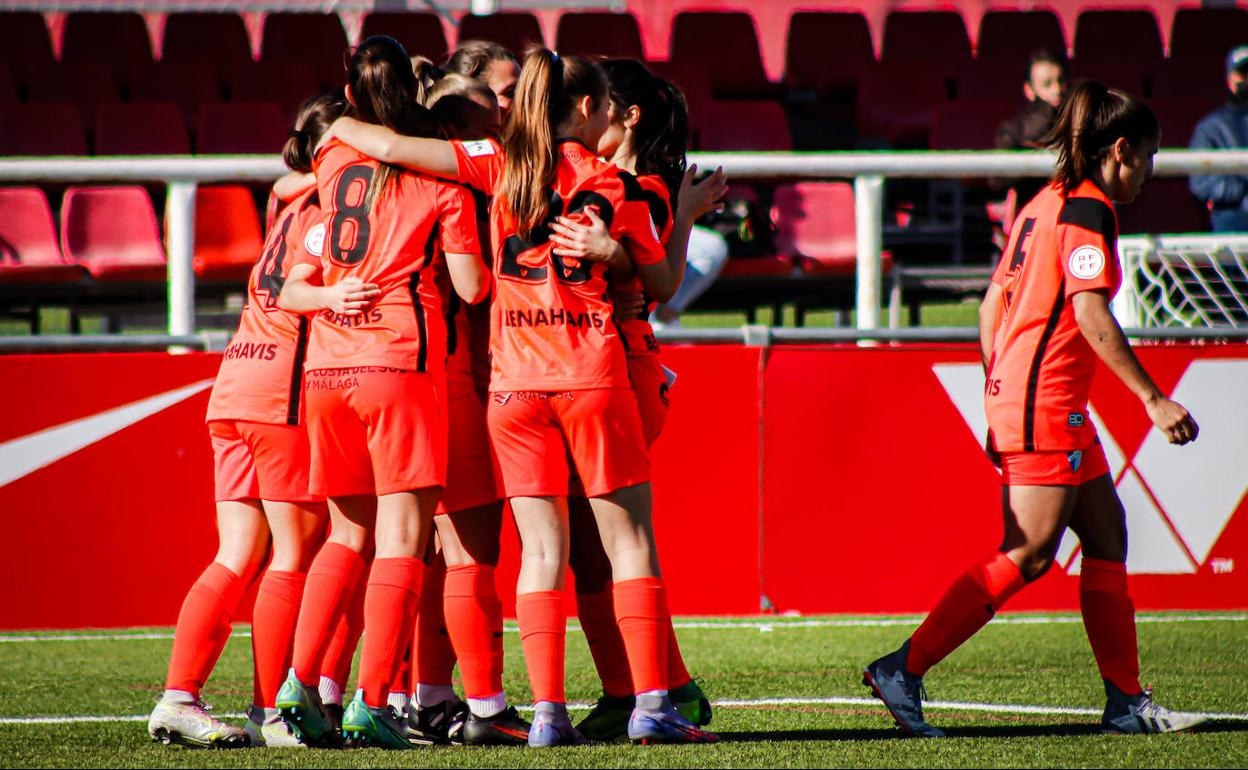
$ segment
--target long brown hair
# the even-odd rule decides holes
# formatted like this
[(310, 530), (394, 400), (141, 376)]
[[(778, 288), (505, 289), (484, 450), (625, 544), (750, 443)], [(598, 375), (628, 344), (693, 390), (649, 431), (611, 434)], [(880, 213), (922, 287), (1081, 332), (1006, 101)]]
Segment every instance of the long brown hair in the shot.
[[(403, 135), (436, 137), (440, 135), (439, 127), (429, 112), (415, 101), (419, 89), (410, 58), (400, 43), (392, 37), (378, 35), (367, 38), (355, 50), (348, 66), (348, 82), (354, 102), (347, 107), (346, 114), (363, 122), (383, 125)], [(403, 170), (391, 165), (382, 164), (372, 179), (365, 197), (365, 206), (369, 212)]]
[(601, 67), (585, 58), (575, 56), (559, 57), (546, 48), (532, 48), (526, 55), (517, 86), (515, 99), (503, 130), (505, 161), (504, 170), (497, 195), (517, 220), (520, 235), (527, 239), (530, 233), (546, 217), (550, 189), (555, 182), (557, 165), (555, 141), (558, 128), (571, 114), (577, 101), (588, 96), (595, 110), (608, 98), (608, 84)]
[(637, 159), (636, 170), (638, 175), (657, 175), (666, 183), (674, 210), (686, 166), (689, 133), (688, 112), (683, 93), (675, 85), (652, 74), (642, 62), (630, 59), (616, 59), (600, 62), (609, 82), (610, 95), (618, 115), (623, 115), (633, 104), (640, 109), (640, 120), (633, 129), (632, 150)]
[(312, 97), (303, 102), (299, 109), (292, 129), (283, 149), (283, 159), (288, 168), (294, 171), (306, 173), (311, 172), (314, 153), (317, 146), (332, 122), (342, 115), (347, 105), (341, 91), (327, 91)]
[(1108, 88), (1098, 81), (1084, 81), (1077, 86), (1063, 105), (1051, 131), (1038, 142), (1038, 146), (1057, 151), (1058, 158), (1053, 181), (1070, 191), (1095, 172), (1100, 162), (1119, 138), (1125, 138), (1132, 147), (1137, 147), (1144, 139), (1160, 137), (1160, 127), (1157, 117), (1150, 107), (1125, 92)]

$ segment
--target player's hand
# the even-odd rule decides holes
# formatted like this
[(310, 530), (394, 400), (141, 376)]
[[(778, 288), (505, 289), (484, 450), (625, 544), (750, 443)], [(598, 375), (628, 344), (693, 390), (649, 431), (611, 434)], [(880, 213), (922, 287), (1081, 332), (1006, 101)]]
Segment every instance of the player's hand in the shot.
[(325, 287), (325, 295), (327, 307), (334, 312), (346, 316), (356, 316), (361, 315), (372, 306), (379, 297), (381, 293), (379, 286), (371, 283), (364, 283), (361, 279), (354, 277), (348, 277), (333, 286)]
[(558, 217), (550, 226), (552, 233), (550, 240), (555, 244), (554, 253), (560, 257), (580, 259), (614, 265), (627, 258), (627, 254), (620, 244), (612, 238), (605, 222), (599, 217), (597, 209), (591, 205), (584, 209), (583, 213), (587, 222), (578, 221), (567, 217)]
[(613, 318), (618, 322), (637, 320), (645, 317), (647, 308), (644, 295), (640, 292), (612, 291), (611, 297), (614, 308)]
[(727, 178), (721, 166), (700, 182), (694, 181), (697, 171), (696, 163), (687, 168), (683, 177), (678, 195), (678, 205), (681, 213), (685, 214), (691, 220), (695, 220), (708, 213), (723, 207), (723, 201), (728, 189)]
[(1163, 397), (1146, 403), (1147, 412), (1155, 427), (1167, 436), (1171, 444), (1183, 445), (1196, 439), (1199, 431), (1198, 425), (1186, 408), (1174, 401)]

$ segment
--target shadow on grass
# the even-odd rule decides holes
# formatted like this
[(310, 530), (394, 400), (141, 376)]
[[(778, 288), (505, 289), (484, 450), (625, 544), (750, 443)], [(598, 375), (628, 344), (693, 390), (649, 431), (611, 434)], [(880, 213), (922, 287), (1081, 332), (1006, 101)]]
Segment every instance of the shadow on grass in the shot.
[[(831, 729), (723, 732), (718, 733), (723, 742), (751, 742), (766, 741), (777, 742), (858, 741), (902, 739), (906, 737), (900, 730), (893, 728), (875, 729)], [(1054, 724), (995, 725), (944, 728), (948, 738), (1000, 738), (1094, 736), (1102, 735), (1100, 725), (1093, 722), (1083, 724), (1060, 723)], [(1229, 733), (1248, 732), (1248, 721), (1220, 720), (1204, 723), (1188, 733)]]

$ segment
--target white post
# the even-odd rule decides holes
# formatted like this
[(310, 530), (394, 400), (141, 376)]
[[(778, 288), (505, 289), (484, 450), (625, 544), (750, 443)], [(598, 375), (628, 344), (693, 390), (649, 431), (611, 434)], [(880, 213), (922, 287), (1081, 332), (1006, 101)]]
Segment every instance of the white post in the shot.
[(880, 327), (880, 311), (882, 295), (882, 258), (883, 177), (879, 175), (855, 176), (855, 214), (857, 259), (856, 268), (856, 320), (858, 329), (876, 329)]
[(192, 263), (194, 247), (195, 198), (197, 186), (196, 182), (171, 182), (168, 188), (166, 218), (167, 229), (168, 283), (168, 319), (167, 328), (170, 335), (188, 335), (194, 333), (195, 321), (195, 280)]

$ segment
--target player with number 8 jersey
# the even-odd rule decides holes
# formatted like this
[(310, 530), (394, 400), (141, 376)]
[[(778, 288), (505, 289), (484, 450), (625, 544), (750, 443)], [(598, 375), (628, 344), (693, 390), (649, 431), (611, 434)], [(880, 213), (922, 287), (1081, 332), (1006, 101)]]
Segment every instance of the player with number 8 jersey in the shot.
[[(373, 538), (375, 551), (364, 600), (364, 638), (360, 669), (360, 690), (343, 715), (343, 733), (365, 744), (394, 749), (410, 748), (404, 729), (387, 706), (388, 691), (409, 640), (424, 572), (422, 559), (432, 534), (434, 513), (446, 476), (447, 429), (445, 411), (446, 329), (435, 261), (444, 258), (455, 290), (468, 303), (480, 302), (489, 292), (489, 276), (482, 261), (474, 200), (465, 188), (386, 166), (331, 138), (317, 153), (314, 168), (318, 192), (325, 208), (326, 238), (319, 274), (327, 287), (353, 280), (377, 287), (377, 297), (346, 312), (319, 312), (313, 320), (307, 367), (308, 415), (313, 486), (330, 499), (331, 536), (310, 570), (308, 597), (301, 609), (291, 673), (277, 701), (290, 726), (314, 744), (332, 735), (315, 691), (334, 629), (361, 575), (367, 541)], [(348, 114), (407, 133), (435, 135), (439, 129), (429, 112), (413, 101), (418, 88), (407, 53), (393, 38), (374, 36), (355, 50), (348, 72)]]

